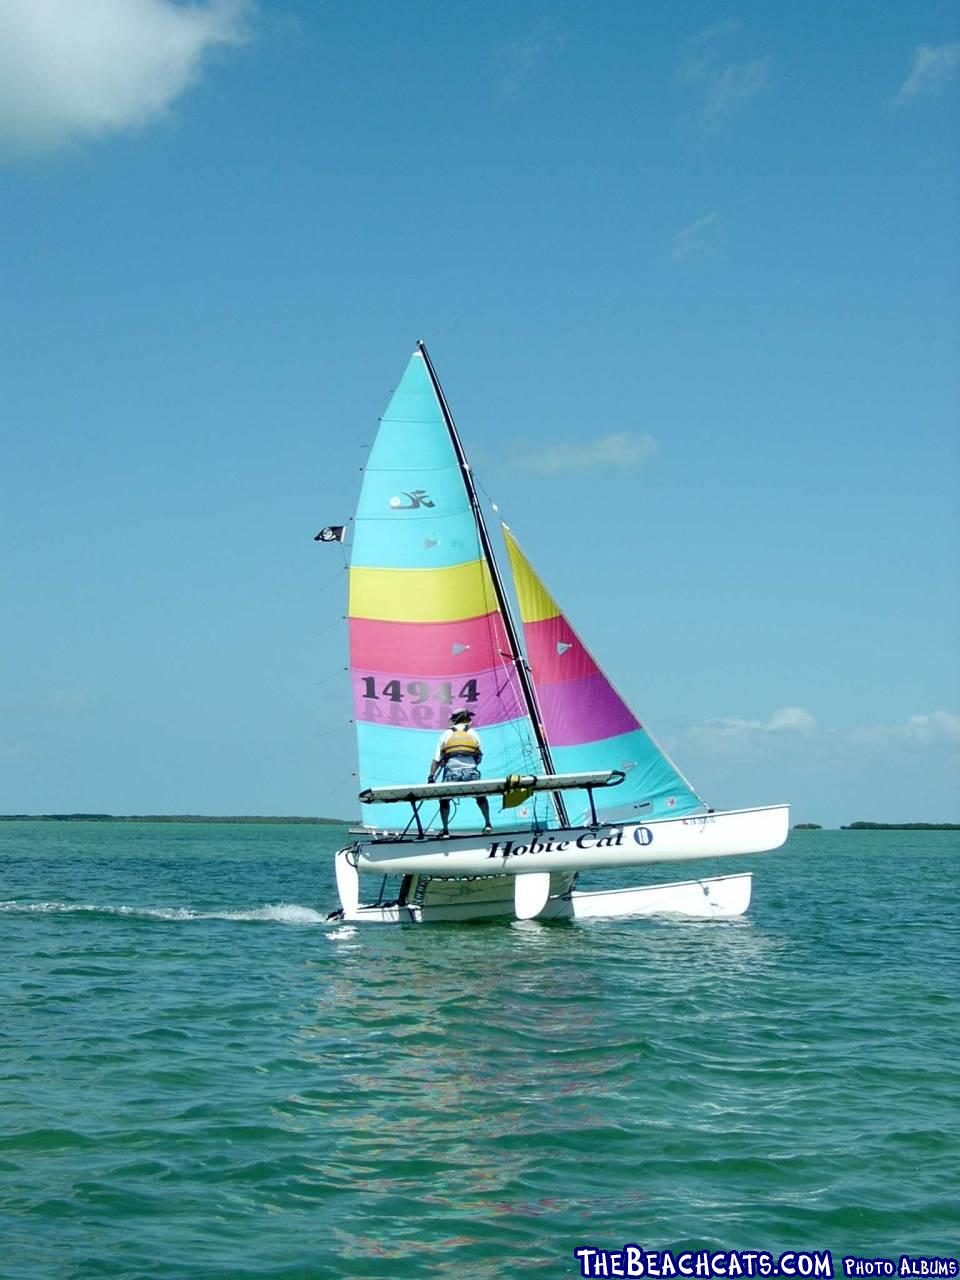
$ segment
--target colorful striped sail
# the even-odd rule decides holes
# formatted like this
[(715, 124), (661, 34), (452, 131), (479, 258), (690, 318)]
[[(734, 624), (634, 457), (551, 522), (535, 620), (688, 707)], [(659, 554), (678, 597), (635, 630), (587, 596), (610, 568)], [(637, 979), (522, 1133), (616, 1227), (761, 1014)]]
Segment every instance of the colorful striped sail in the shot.
[[(453, 709), (462, 706), (475, 713), (474, 725), (483, 746), (482, 775), (488, 778), (543, 771), (542, 759), (522, 695), (488, 565), (484, 559), (476, 521), (450, 433), (422, 354), (416, 351), (384, 415), (365, 470), (352, 544), (349, 597), (350, 656), (361, 788), (425, 782), (441, 734)], [(494, 799), (490, 806), (493, 826), (516, 826), (518, 820), (546, 825), (555, 821), (550, 796), (541, 794), (505, 814)], [(362, 819), (368, 827), (395, 829), (404, 825), (410, 814), (398, 805), (365, 805)], [(475, 830), (481, 822), (476, 803), (465, 799), (451, 815), (451, 830)]]
[[(705, 809), (703, 802), (647, 732), (601, 670), (534, 571), (510, 530), (503, 526), (524, 629), (525, 644), (553, 762), (557, 773), (620, 769), (626, 772), (625, 782), (613, 789), (596, 793), (598, 812), (632, 814), (639, 819), (682, 815)], [(582, 820), (584, 813), (570, 812), (572, 821)]]

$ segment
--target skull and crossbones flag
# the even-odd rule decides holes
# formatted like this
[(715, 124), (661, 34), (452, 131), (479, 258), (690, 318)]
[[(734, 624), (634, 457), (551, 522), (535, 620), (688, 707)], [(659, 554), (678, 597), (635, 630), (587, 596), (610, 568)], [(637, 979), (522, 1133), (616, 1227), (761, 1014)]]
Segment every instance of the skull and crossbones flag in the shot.
[(327, 526), (320, 531), (314, 538), (315, 541), (326, 542), (343, 542), (345, 534), (346, 526)]

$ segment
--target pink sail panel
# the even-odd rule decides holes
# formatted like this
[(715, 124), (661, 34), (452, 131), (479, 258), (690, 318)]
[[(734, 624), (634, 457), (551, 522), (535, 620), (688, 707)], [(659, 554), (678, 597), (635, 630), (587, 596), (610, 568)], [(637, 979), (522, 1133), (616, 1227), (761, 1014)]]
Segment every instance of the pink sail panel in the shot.
[(565, 618), (558, 615), (551, 618), (525, 624), (524, 637), (531, 667), (536, 673), (537, 683), (549, 684), (584, 678), (599, 673), (599, 668)]
[(466, 678), (470, 673), (503, 665), (509, 648), (502, 617), (497, 611), (482, 616), (450, 622), (401, 622), (353, 617), (349, 620), (351, 664), (356, 674), (405, 672), (438, 677), (445, 676)]

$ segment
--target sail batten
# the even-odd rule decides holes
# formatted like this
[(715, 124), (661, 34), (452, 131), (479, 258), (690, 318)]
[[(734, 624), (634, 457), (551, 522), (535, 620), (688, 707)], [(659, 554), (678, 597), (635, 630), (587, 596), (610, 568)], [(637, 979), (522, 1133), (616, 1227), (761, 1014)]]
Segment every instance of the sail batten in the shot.
[(597, 807), (600, 812), (628, 807), (645, 817), (680, 816), (705, 809), (704, 803), (662, 749), (658, 746), (593, 658), (528, 561), (511, 531), (504, 525), (503, 530), (519, 602), (528, 657), (556, 770), (566, 772), (611, 769), (622, 769), (628, 776), (615, 797)]

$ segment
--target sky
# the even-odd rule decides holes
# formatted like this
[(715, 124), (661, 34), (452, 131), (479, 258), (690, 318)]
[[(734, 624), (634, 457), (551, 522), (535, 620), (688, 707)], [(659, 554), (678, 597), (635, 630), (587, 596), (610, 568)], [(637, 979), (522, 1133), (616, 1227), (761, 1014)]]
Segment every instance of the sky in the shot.
[(960, 15), (954, 3), (664, 3), (255, 0), (0, 0), (0, 516), (3, 540), (0, 642), (0, 813), (359, 814), (346, 647), (344, 550), (312, 541), (319, 527), (353, 517), (365, 451), (418, 338), (427, 342), (479, 481), (605, 671), (714, 808), (791, 801), (795, 822), (960, 821), (960, 327)]

